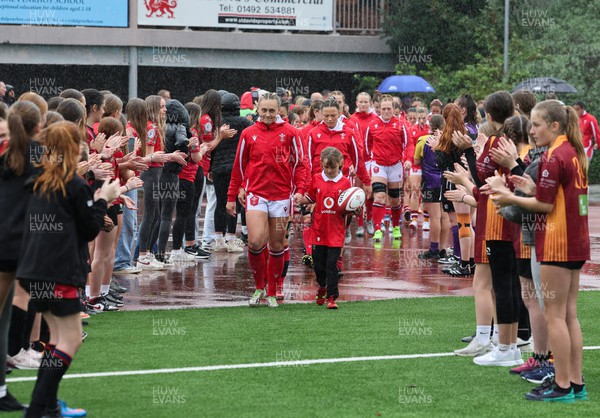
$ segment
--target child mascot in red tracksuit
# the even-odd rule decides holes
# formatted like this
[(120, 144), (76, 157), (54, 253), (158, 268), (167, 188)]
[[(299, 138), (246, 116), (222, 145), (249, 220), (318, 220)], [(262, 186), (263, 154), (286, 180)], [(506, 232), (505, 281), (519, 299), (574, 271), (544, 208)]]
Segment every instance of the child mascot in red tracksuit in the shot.
[(343, 165), (343, 155), (337, 148), (327, 147), (321, 153), (322, 172), (314, 175), (309, 189), (302, 200), (302, 204), (316, 203), (313, 213), (313, 240), (314, 246), (313, 250), (314, 268), (319, 287), (316, 297), (316, 303), (321, 306), (326, 303), (328, 309), (337, 309), (338, 307), (335, 301), (339, 296), (338, 283), (338, 272), (336, 264), (344, 244), (346, 228), (346, 218), (344, 213), (338, 211), (337, 202), (341, 193), (351, 187), (350, 180), (341, 173)]

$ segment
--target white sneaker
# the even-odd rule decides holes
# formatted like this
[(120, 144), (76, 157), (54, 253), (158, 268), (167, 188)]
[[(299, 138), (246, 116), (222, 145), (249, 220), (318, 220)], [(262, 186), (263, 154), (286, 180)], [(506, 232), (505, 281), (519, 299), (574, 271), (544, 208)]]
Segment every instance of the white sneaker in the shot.
[(227, 243), (227, 252), (230, 253), (242, 253), (244, 250), (244, 245), (243, 241), (237, 238), (233, 238), (235, 239), (228, 240)]
[(158, 262), (154, 257), (153, 253), (148, 253), (145, 255), (139, 257), (137, 262), (136, 267), (142, 270), (152, 271), (163, 270), (164, 268), (164, 264)]
[(265, 298), (266, 297), (266, 293), (264, 289), (257, 289), (252, 296), (249, 301), (249, 305), (252, 307), (259, 306), (260, 304), (260, 300)]
[(365, 230), (363, 226), (358, 226), (356, 232), (356, 236), (359, 237), (360, 237), (364, 236), (365, 232)]
[(278, 308), (279, 306), (278, 304), (275, 296), (269, 296), (271, 297), (267, 297), (267, 306), (271, 308)]
[(120, 275), (133, 274), (137, 274), (141, 272), (142, 270), (139, 268), (132, 266), (130, 266), (120, 270), (115, 270), (111, 273), (114, 275)]
[(514, 360), (518, 362), (518, 365), (520, 365), (524, 364), (524, 362), (522, 358), (522, 354), (520, 349), (517, 347), (516, 349), (510, 350), (512, 351)]
[(351, 229), (347, 229), (346, 231), (344, 243), (346, 244), (344, 245), (349, 245), (351, 243), (352, 237), (350, 230)]
[(153, 264), (158, 267), (162, 267), (164, 269), (166, 265), (166, 263), (159, 261), (156, 257), (154, 253), (149, 252), (147, 255)]
[(367, 220), (366, 222), (366, 226), (367, 232), (368, 234), (373, 235), (375, 231), (373, 221), (371, 220)]
[(422, 227), (423, 231), (429, 231), (430, 229), (430, 223), (428, 221), (424, 221)]
[(195, 261), (195, 257), (193, 255), (186, 253), (183, 249), (179, 249), (177, 250), (172, 250), (170, 256), (170, 260), (174, 262), (193, 262)]
[(474, 363), (481, 366), (496, 366), (511, 367), (518, 366), (523, 364), (523, 360), (517, 361), (514, 356), (513, 350), (502, 351), (497, 347), (493, 349), (493, 350), (486, 354), (475, 358), (473, 360)]
[(41, 358), (39, 355), (33, 354), (31, 349), (27, 350), (22, 349), (13, 357), (7, 356), (7, 362), (11, 367), (23, 370), (35, 370), (39, 368), (41, 363)]
[(228, 248), (229, 248), (224, 238), (217, 238), (216, 242), (215, 240), (214, 252), (228, 252)]
[(490, 343), (483, 345), (476, 339), (478, 338), (473, 338), (467, 347), (454, 351), (455, 355), (460, 356), (469, 357), (473, 357), (480, 356), (492, 351), (493, 347)]

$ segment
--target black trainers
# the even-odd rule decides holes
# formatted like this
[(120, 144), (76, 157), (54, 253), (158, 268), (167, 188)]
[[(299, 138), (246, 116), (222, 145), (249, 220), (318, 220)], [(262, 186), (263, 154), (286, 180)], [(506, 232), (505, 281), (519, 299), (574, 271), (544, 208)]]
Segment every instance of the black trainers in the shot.
[(98, 313), (90, 303), (89, 300), (89, 298), (82, 299), (83, 311), (91, 316), (91, 315), (95, 315)]
[(447, 273), (450, 275), (454, 277), (466, 277), (471, 275), (471, 271), (469, 267), (468, 266), (464, 267), (463, 267), (459, 265), (454, 267)]
[(212, 256), (210, 252), (203, 249), (199, 246), (197, 245), (193, 245), (195, 246), (186, 246), (184, 250), (186, 254), (193, 255), (195, 258), (200, 259), (208, 259)]
[(117, 307), (121, 307), (124, 306), (124, 303), (120, 300), (116, 298), (109, 294), (105, 294), (107, 295), (104, 295), (105, 300), (111, 304)]
[(539, 386), (537, 386), (531, 389), (530, 393), (535, 394), (539, 394), (544, 392), (548, 390), (553, 387), (554, 383), (554, 377), (552, 377), (547, 379)]
[(438, 260), (440, 259), (440, 251), (430, 252), (432, 251), (428, 250), (427, 251), (419, 253), (418, 256), (419, 259), (423, 259)]
[(17, 401), (10, 393), (7, 389), (6, 395), (0, 399), (0, 411), (4, 412), (19, 411), (23, 410), (24, 406)]
[(120, 285), (113, 279), (110, 284), (110, 289), (114, 291), (119, 293), (123, 293), (127, 292), (128, 289)]
[(241, 239), (247, 247), (248, 241), (248, 236), (247, 232), (246, 234), (242, 232), (241, 235)]
[(119, 309), (118, 307), (111, 303), (103, 296), (100, 296), (89, 300), (90, 306), (97, 312), (105, 312), (118, 311)]
[(122, 301), (124, 297), (123, 296), (122, 294), (111, 289), (110, 289), (108, 294), (113, 298), (117, 300)]
[(446, 274), (450, 274), (450, 271), (454, 269), (456, 267), (460, 265), (460, 263), (454, 263), (456, 264), (447, 265), (442, 269), (442, 273)]
[(555, 382), (551, 387), (544, 390), (533, 392), (533, 390), (525, 395), (526, 400), (549, 402), (572, 403), (575, 401), (574, 391), (570, 386), (567, 393), (559, 389)]

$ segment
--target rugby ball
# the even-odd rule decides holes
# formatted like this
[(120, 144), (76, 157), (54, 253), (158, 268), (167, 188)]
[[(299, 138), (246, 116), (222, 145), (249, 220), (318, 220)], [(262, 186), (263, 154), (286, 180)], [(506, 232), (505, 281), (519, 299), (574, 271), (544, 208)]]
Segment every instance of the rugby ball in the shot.
[(341, 193), (338, 199), (338, 211), (346, 213), (356, 212), (355, 211), (363, 206), (366, 200), (366, 196), (364, 192), (361, 188), (357, 187), (351, 187)]

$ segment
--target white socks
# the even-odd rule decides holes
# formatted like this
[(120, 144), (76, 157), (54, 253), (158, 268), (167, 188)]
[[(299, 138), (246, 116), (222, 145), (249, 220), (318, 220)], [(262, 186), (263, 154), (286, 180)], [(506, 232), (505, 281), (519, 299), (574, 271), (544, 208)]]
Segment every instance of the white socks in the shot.
[(479, 326), (479, 324), (476, 328), (476, 338), (478, 342), (482, 345), (487, 345), (489, 342), (490, 338), (491, 326)]
[(0, 387), (0, 398), (2, 398), (6, 396), (7, 392), (7, 385), (3, 385), (1, 386)]
[(108, 294), (110, 289), (110, 285), (101, 285), (101, 295), (106, 295)]

